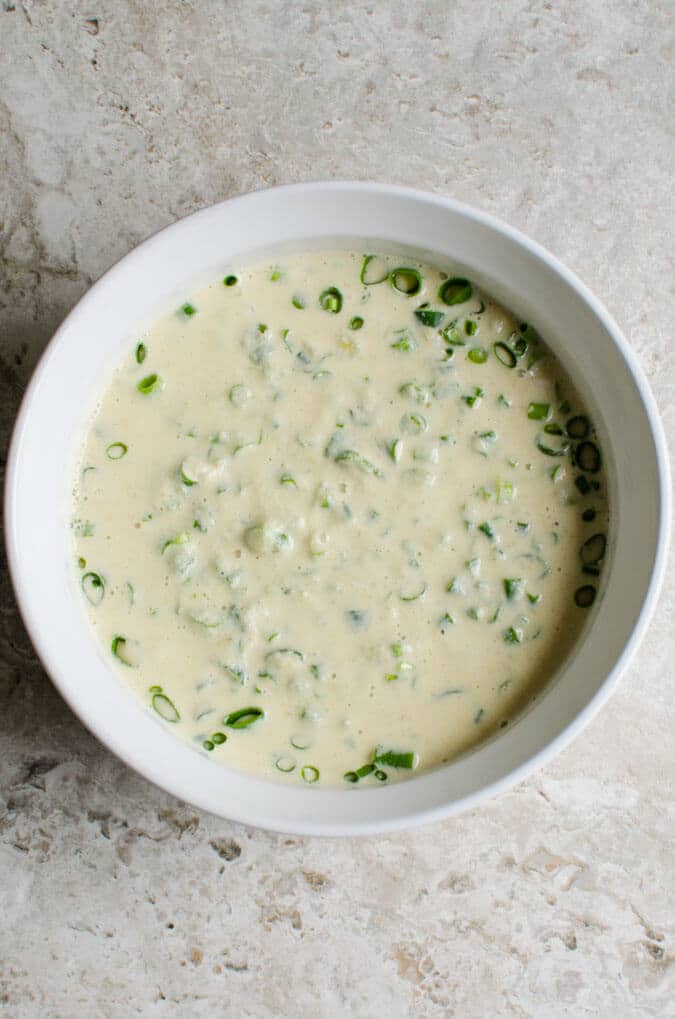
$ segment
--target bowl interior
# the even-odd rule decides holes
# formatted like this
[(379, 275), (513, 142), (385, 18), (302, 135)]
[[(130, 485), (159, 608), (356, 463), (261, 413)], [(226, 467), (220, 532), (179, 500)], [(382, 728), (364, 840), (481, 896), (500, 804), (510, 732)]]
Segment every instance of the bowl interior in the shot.
[[(521, 777), (570, 739), (609, 693), (648, 619), (662, 572), (668, 517), (666, 463), (661, 432), (651, 395), (616, 326), (588, 291), (548, 254), (507, 227), (449, 200), (401, 189), (340, 183), (272, 189), (231, 200), (183, 220), (142, 244), (101, 279), (67, 318), (41, 360), (21, 409), (12, 444), (6, 489), (6, 536), (11, 570), (19, 605), (37, 651), (66, 700), (92, 731), (131, 766), (179, 797), (230, 819), (291, 832), (347, 834), (401, 827), (463, 809)], [(104, 660), (75, 588), (69, 532), (73, 471), (84, 427), (117, 361), (139, 335), (191, 290), (247, 263), (284, 252), (332, 247), (406, 254), (466, 274), (541, 332), (576, 383), (598, 427), (611, 481), (610, 560), (590, 623), (576, 649), (528, 712), (496, 739), (449, 765), (387, 789), (305, 790), (265, 781), (218, 765), (172, 737), (139, 702)]]

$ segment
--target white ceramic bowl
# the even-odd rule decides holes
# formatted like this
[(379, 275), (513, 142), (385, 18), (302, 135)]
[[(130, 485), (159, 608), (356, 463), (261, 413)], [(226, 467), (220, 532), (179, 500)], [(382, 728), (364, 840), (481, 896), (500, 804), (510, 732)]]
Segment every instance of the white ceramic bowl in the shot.
[[(94, 285), (59, 328), (41, 360), (24, 399), (12, 439), (6, 487), (6, 543), (17, 600), (37, 652), (59, 690), (77, 715), (113, 752), (147, 778), (181, 798), (214, 813), (249, 824), (293, 833), (356, 834), (397, 829), (459, 812), (516, 783), (566, 745), (609, 697), (648, 624), (663, 572), (669, 525), (669, 483), (664, 439), (651, 393), (625, 339), (606, 311), (581, 282), (542, 248), (489, 216), (435, 195), (387, 186), (334, 182), (290, 186), (249, 194), (206, 209), (167, 228), (131, 252)], [(610, 553), (599, 598), (577, 649), (536, 704), (503, 734), (452, 764), (389, 788), (317, 790), (272, 783), (222, 767), (174, 738), (138, 701), (105, 660), (87, 620), (75, 582), (69, 520), (75, 456), (85, 423), (114, 365), (135, 338), (195, 286), (210, 282), (229, 268), (268, 253), (334, 246), (365, 251), (390, 250), (451, 267), (476, 281), (541, 332), (578, 384), (598, 427), (611, 484)]]

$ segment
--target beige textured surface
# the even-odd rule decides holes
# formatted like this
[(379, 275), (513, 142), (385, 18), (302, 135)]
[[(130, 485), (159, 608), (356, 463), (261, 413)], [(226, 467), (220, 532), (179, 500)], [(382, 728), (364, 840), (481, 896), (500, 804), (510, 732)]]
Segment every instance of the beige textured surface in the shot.
[[(675, 1017), (673, 798), (675, 706), (672, 578), (653, 624), (617, 696), (574, 745), (538, 776), (479, 811), (414, 833), (359, 842), (292, 839), (238, 828), (173, 801), (121, 766), (73, 719), (34, 659), (3, 573), (0, 579), (0, 1014), (13, 1017), (248, 1016), (334, 1017), (613, 1017)], [(550, 247), (596, 291), (623, 325), (648, 374), (672, 437), (673, 413), (671, 139), (666, 111), (672, 98), (673, 14), (667, 0), (468, 0), (401, 3), (179, 0), (0, 0), (0, 420), (4, 442), (30, 370), (54, 328), (93, 279), (143, 237), (187, 212), (245, 189), (301, 179), (359, 177), (410, 184), (447, 193), (494, 212)]]

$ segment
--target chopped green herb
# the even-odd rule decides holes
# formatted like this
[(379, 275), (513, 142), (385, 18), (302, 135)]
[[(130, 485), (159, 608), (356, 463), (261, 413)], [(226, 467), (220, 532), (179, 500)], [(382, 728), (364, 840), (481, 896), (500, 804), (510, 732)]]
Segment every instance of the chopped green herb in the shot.
[(398, 267), (391, 271), (389, 277), (391, 285), (395, 290), (408, 296), (413, 296), (418, 293), (422, 287), (422, 277), (417, 269), (406, 267)]
[(136, 363), (141, 364), (146, 360), (147, 354), (147, 347), (143, 342), (139, 342), (136, 347), (135, 354)]
[(196, 314), (197, 310), (191, 303), (187, 302), (181, 308), (181, 310), (186, 317), (190, 317)]
[(359, 330), (363, 327), (364, 323), (364, 319), (360, 316), (355, 316), (350, 319), (349, 328), (354, 331)]
[(223, 280), (223, 285), (228, 288), (235, 286), (238, 282), (238, 278), (235, 274), (230, 274), (225, 276)]
[(530, 402), (528, 406), (527, 413), (528, 418), (532, 420), (542, 420), (547, 421), (551, 411), (550, 404), (544, 403)]
[(341, 311), (343, 300), (340, 290), (336, 287), (332, 286), (321, 292), (319, 299), (319, 305), (325, 311), (336, 314)]
[(414, 313), (416, 317), (422, 325), (433, 328), (440, 327), (445, 318), (445, 312), (431, 309), (426, 302), (417, 308)]
[(486, 362), (488, 358), (488, 353), (486, 349), (482, 347), (474, 347), (469, 350), (466, 357), (475, 364), (482, 364)]
[(467, 279), (455, 277), (445, 280), (441, 285), (438, 292), (439, 300), (447, 305), (455, 305), (464, 303), (471, 298), (473, 291), (472, 285)]
[(144, 395), (147, 395), (162, 388), (163, 384), (159, 376), (155, 373), (154, 373), (147, 376), (138, 383), (137, 384), (137, 390)]
[(242, 729), (247, 728), (264, 717), (264, 711), (262, 708), (253, 706), (239, 709), (232, 712), (223, 719), (223, 725), (236, 729)]

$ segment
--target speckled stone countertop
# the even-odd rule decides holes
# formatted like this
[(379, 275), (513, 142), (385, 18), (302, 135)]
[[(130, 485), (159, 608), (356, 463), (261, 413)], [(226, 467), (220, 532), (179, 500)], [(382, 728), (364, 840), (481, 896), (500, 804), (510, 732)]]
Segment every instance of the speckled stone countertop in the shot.
[[(414, 832), (353, 842), (294, 838), (243, 829), (174, 801), (120, 764), (76, 720), (47, 680), (22, 629), (4, 568), (0, 580), (0, 1015), (11, 1017), (247, 1017), (437, 1019), (675, 1016), (674, 901), (675, 640), (672, 573), (649, 632), (618, 693), (593, 724), (549, 767), (497, 801), (457, 819)], [(408, 184), (452, 195), (498, 215), (549, 247), (593, 288), (623, 326), (649, 377), (673, 439), (672, 244), (672, 143), (666, 110), (673, 83), (673, 9), (667, 0), (421, 0), (411, 3), (305, 0), (0, 0), (0, 421), (4, 452), (18, 402), (37, 358), (56, 326), (94, 279), (135, 244), (179, 216), (241, 191), (302, 179), (361, 178)]]

